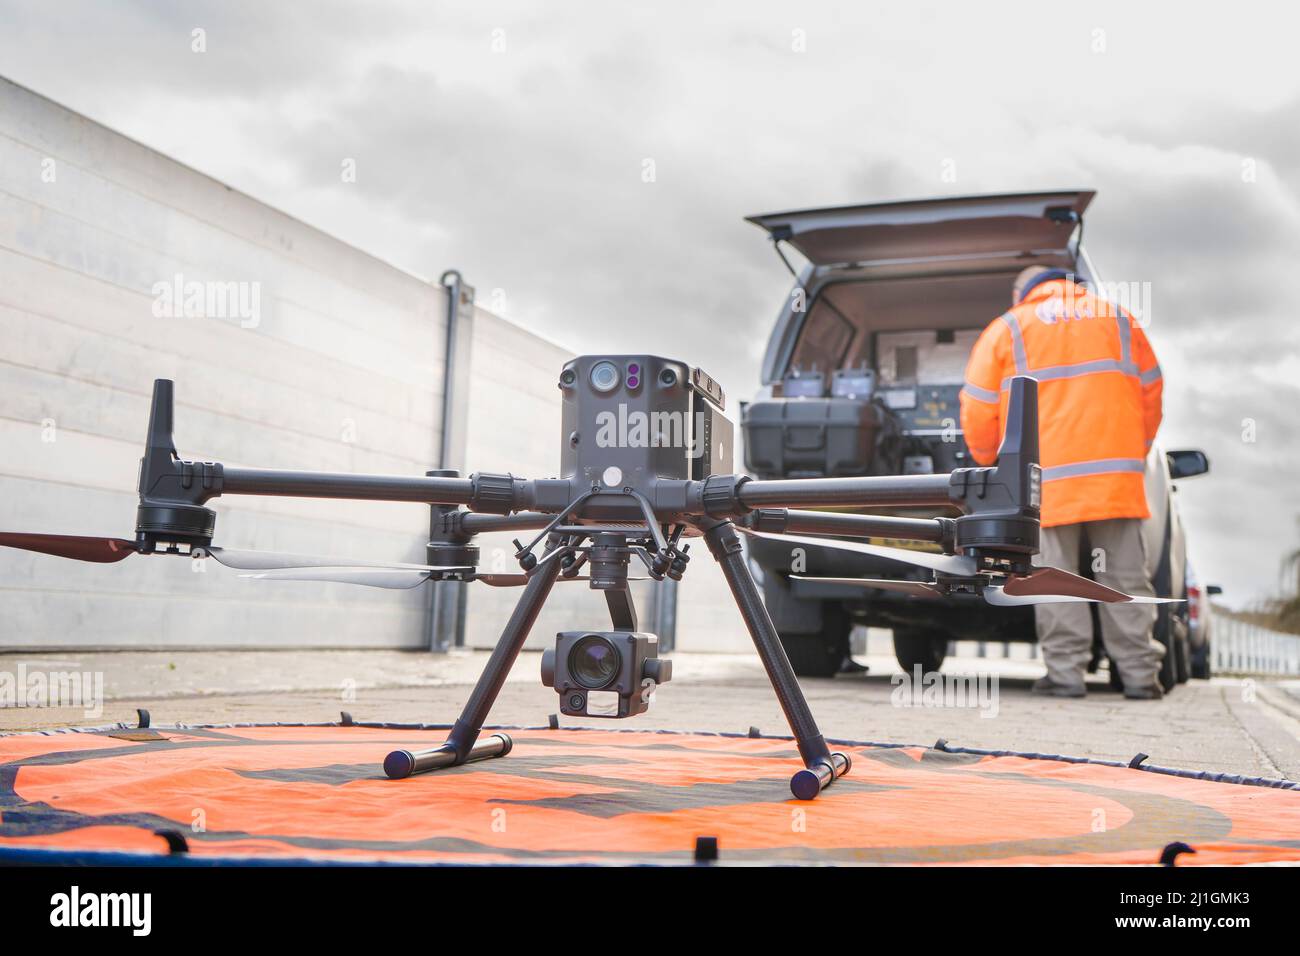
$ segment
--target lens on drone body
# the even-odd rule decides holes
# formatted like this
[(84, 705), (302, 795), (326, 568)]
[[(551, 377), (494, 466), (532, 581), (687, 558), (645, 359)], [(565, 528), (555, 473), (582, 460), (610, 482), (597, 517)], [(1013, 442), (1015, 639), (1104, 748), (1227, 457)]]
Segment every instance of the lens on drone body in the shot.
[(611, 392), (618, 387), (620, 380), (619, 368), (614, 363), (607, 361), (601, 361), (592, 366), (589, 375), (589, 379), (592, 386), (597, 392), (607, 393)]
[(602, 689), (616, 678), (621, 668), (621, 656), (617, 648), (607, 639), (595, 635), (591, 635), (581, 639), (572, 649), (569, 656), (569, 672), (573, 679), (583, 686), (592, 689)]

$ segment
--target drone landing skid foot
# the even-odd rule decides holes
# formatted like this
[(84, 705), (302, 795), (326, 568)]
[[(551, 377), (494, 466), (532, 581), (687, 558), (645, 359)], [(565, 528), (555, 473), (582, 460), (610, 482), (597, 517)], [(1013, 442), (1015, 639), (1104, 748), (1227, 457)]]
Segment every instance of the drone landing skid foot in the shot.
[(472, 746), (464, 758), (460, 759), (454, 746), (446, 744), (439, 747), (415, 752), (404, 750), (392, 751), (386, 758), (383, 766), (385, 774), (392, 779), (401, 779), (415, 774), (490, 758), (503, 757), (509, 753), (513, 744), (511, 738), (503, 733), (496, 733)]
[(806, 768), (797, 772), (791, 779), (790, 785), (792, 794), (799, 800), (812, 800), (837, 778), (848, 773), (851, 768), (851, 761), (847, 754), (839, 752), (829, 753), (828, 759), (818, 761)]

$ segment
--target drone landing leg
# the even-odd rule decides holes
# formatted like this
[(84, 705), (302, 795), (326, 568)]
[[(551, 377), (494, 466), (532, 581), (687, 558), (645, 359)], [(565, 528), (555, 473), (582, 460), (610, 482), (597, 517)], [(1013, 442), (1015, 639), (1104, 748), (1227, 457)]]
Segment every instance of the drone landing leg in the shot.
[(391, 778), (396, 779), (427, 771), (492, 757), (505, 756), (511, 749), (511, 740), (506, 734), (496, 734), (481, 742), (475, 742), (518, 654), (522, 648), (560, 570), (559, 562), (553, 560), (544, 564), (526, 584), (520, 599), (461, 714), (453, 726), (446, 742), (440, 747), (415, 752), (400, 750), (391, 752), (384, 761), (384, 772)]
[(821, 734), (781, 644), (776, 630), (744, 558), (739, 536), (730, 521), (722, 521), (708, 529), (704, 536), (711, 552), (720, 565), (791, 729), (806, 767), (791, 778), (791, 791), (797, 799), (812, 800), (836, 779), (849, 771), (851, 764), (847, 754), (830, 752)]

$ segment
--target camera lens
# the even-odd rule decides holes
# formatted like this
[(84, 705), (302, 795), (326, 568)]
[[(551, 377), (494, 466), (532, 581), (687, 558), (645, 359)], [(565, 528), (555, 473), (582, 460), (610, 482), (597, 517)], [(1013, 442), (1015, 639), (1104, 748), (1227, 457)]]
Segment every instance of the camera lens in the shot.
[(590, 689), (599, 689), (605, 687), (616, 678), (621, 667), (621, 656), (617, 648), (605, 638), (594, 635), (589, 635), (582, 638), (575, 644), (570, 652), (568, 663), (569, 674), (580, 684)]
[(607, 361), (602, 361), (595, 364), (591, 369), (589, 379), (592, 386), (597, 392), (608, 393), (618, 387), (620, 379), (618, 367), (614, 363)]

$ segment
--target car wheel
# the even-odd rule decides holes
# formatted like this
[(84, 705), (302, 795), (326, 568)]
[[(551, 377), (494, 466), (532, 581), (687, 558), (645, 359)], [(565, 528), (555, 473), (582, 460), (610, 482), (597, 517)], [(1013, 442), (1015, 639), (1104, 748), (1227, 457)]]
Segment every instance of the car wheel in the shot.
[(1192, 678), (1207, 680), (1211, 677), (1210, 650), (1208, 644), (1203, 646), (1198, 650), (1192, 652), (1190, 659), (1190, 674)]
[[(1179, 630), (1169, 605), (1160, 605), (1152, 633), (1152, 638), (1165, 648), (1158, 674), (1158, 682), (1165, 693), (1172, 691), (1178, 682), (1178, 638)], [(1174, 594), (1172, 571), (1172, 506), (1166, 515), (1161, 556), (1151, 582), (1156, 594)]]
[(1186, 633), (1185, 627), (1180, 626), (1176, 628), (1177, 635), (1174, 644), (1176, 650), (1175, 671), (1176, 680), (1180, 684), (1186, 683), (1191, 675), (1191, 652), (1189, 640)]
[(933, 630), (916, 628), (896, 628), (893, 633), (893, 642), (897, 661), (902, 669), (910, 675), (918, 665), (924, 674), (939, 670), (946, 655), (949, 638), (945, 633)]
[(823, 628), (821, 633), (811, 634), (780, 634), (781, 644), (796, 675), (802, 677), (832, 677), (838, 673), (850, 649), (849, 638), (852, 626), (848, 613), (841, 604), (825, 604), (823, 608)]
[(1167, 605), (1159, 607), (1157, 620), (1153, 632), (1153, 638), (1164, 647), (1165, 652), (1161, 661), (1158, 678), (1162, 690), (1167, 693), (1173, 690), (1177, 683), (1177, 643), (1174, 623)]

